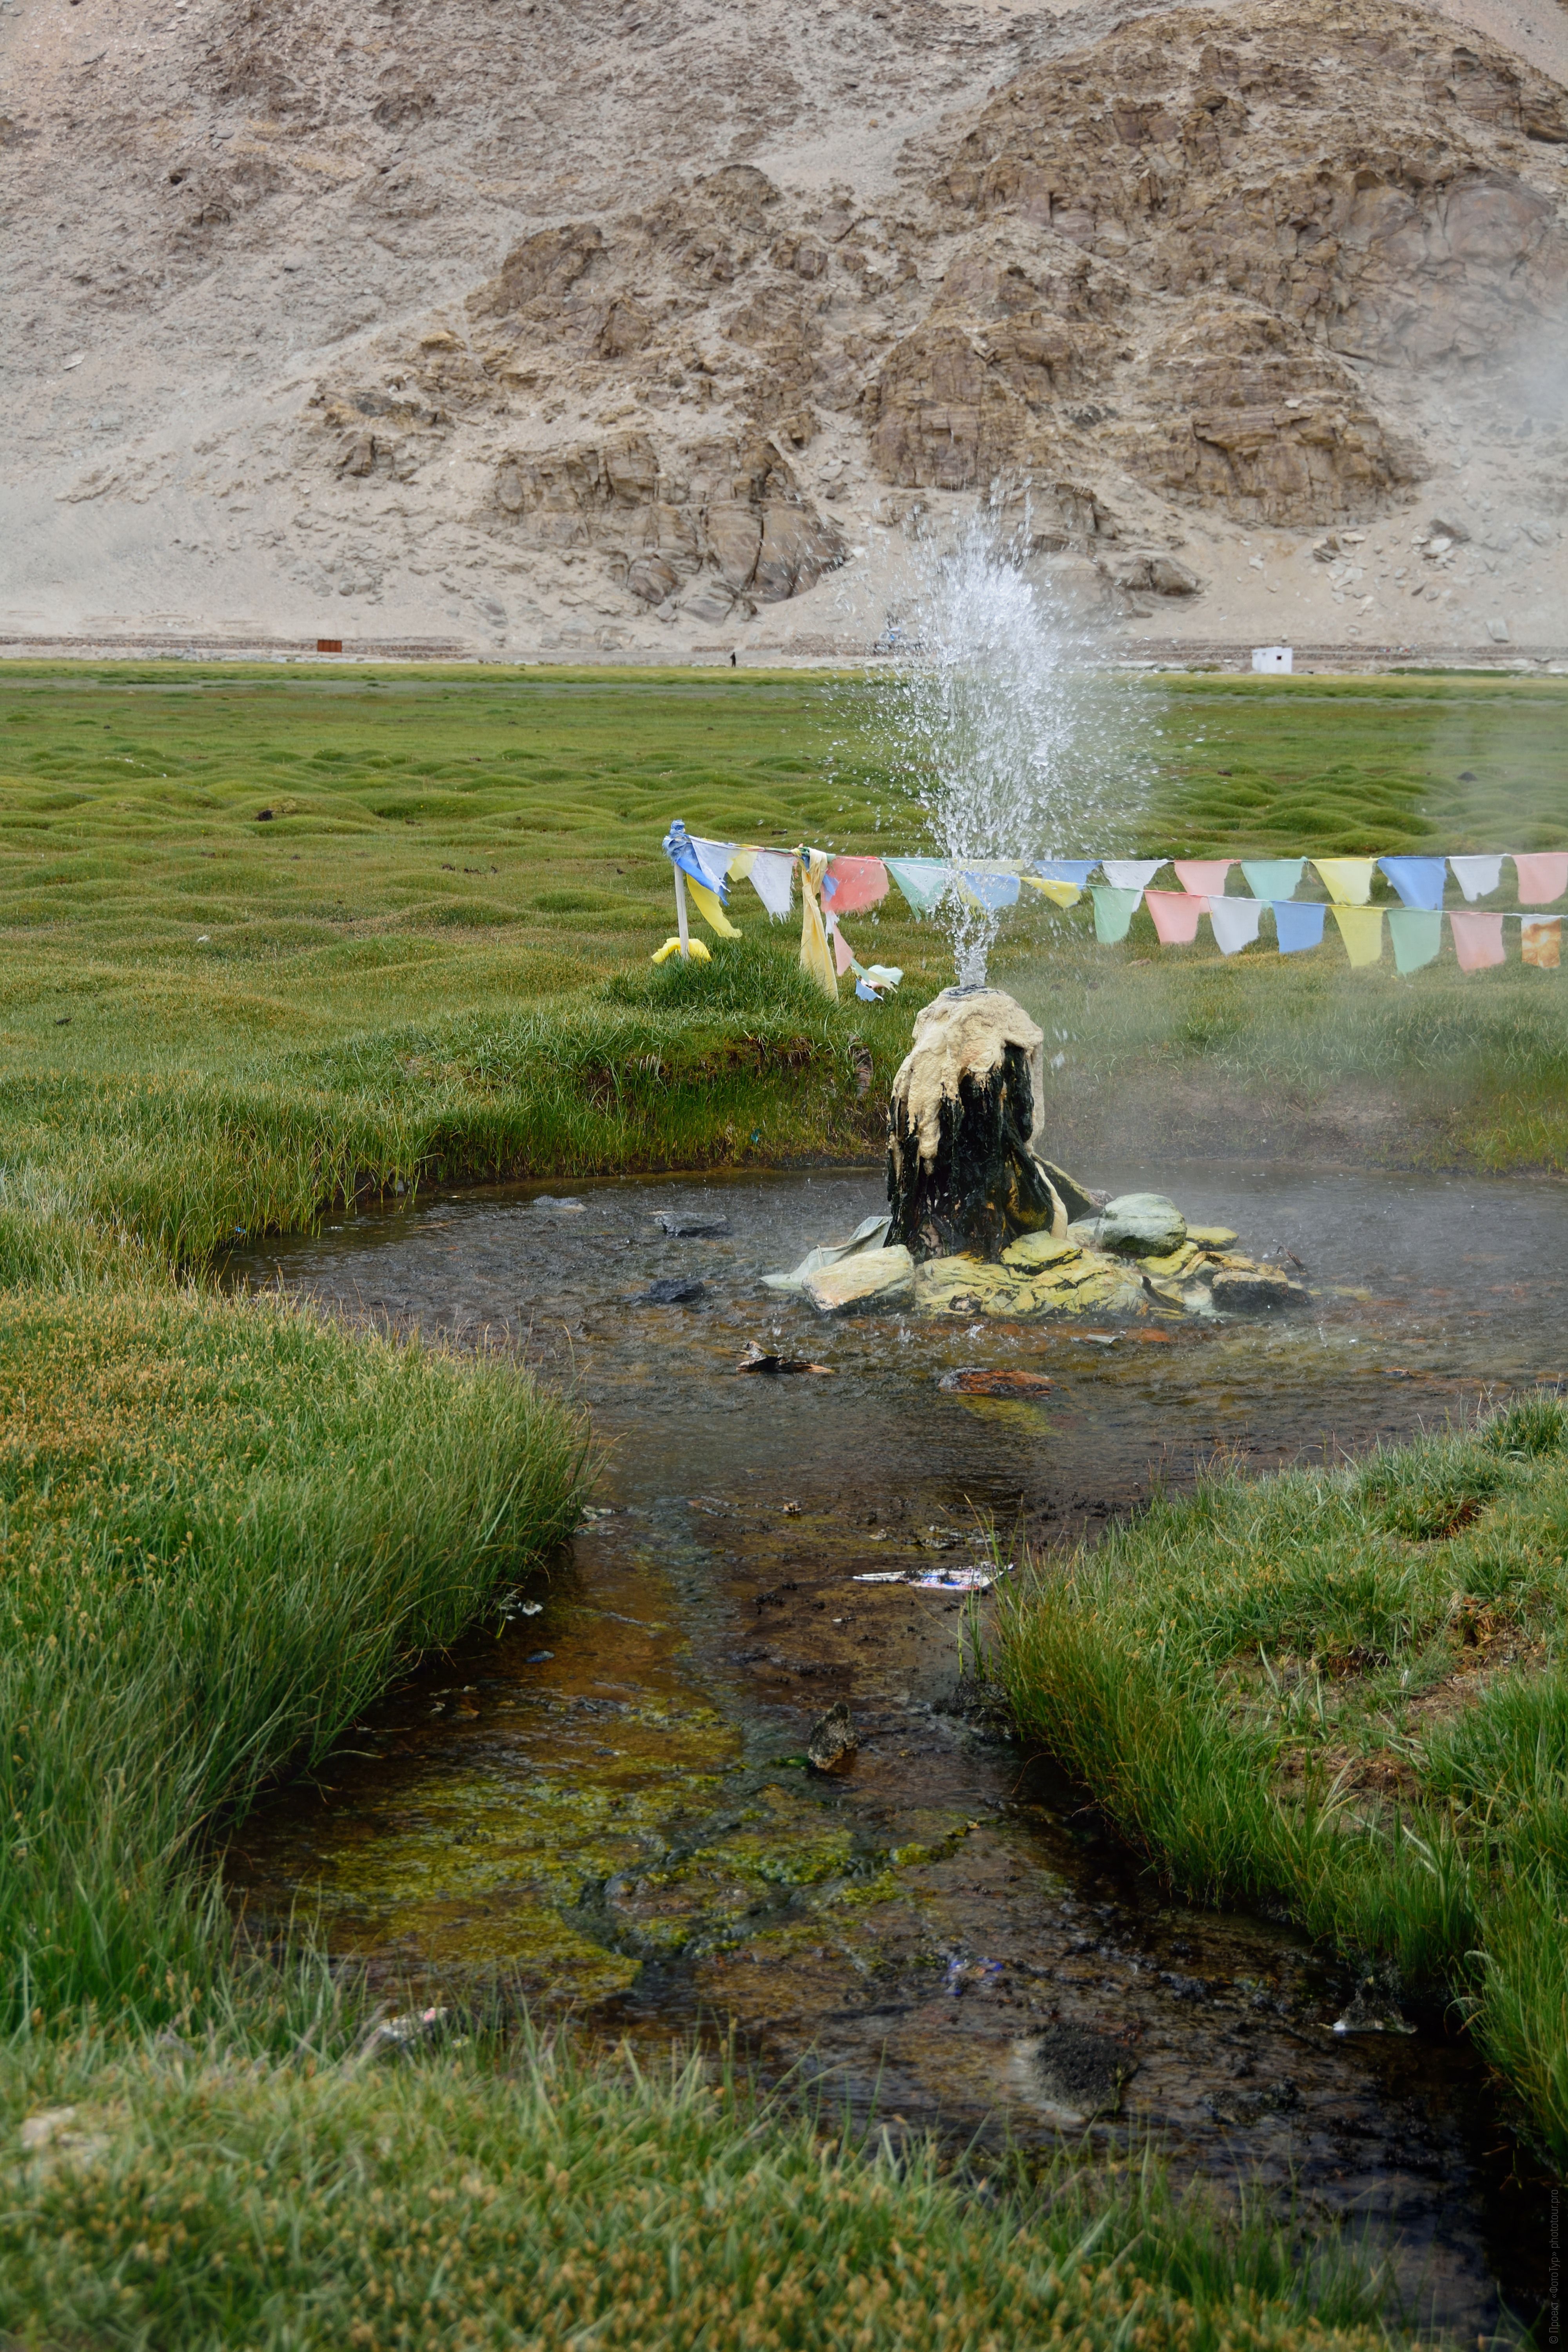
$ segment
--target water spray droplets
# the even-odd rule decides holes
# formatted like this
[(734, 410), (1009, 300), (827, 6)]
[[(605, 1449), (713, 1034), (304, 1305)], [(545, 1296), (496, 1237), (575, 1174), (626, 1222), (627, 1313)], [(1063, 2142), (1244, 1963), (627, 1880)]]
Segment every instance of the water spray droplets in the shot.
[(1149, 723), (1147, 691), (1101, 667), (1046, 585), (1028, 574), (1028, 526), (1010, 539), (998, 531), (994, 517), (982, 512), (944, 551), (931, 538), (908, 541), (908, 580), (895, 640), (906, 649), (895, 667), (879, 672), (900, 781), (923, 814), (932, 852), (981, 884), (956, 882), (942, 899), (939, 917), (952, 938), (959, 984), (983, 986), (1000, 919), (999, 890), (984, 887), (987, 866), (1029, 865), (1051, 856), (1112, 855), (1127, 842), (1144, 797), (1143, 738)]

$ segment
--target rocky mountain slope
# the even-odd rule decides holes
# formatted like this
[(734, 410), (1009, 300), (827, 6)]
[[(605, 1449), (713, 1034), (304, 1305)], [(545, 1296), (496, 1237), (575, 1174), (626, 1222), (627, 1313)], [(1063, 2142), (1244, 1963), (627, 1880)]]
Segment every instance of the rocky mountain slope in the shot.
[(1568, 105), (1553, 16), (1485, 29), (1398, 0), (1293, 0), (1117, 11), (902, 0), (863, 9), (697, 0), (378, 0), (347, 19), (315, 0), (5, 0), (0, 128), (6, 188), (3, 635), (229, 632), (285, 638), (447, 639), (483, 653), (669, 658), (733, 646), (747, 658), (863, 647), (900, 611), (912, 532), (938, 544), (983, 500), (1083, 625), (1125, 638), (1275, 638), (1560, 647), (1568, 637)]

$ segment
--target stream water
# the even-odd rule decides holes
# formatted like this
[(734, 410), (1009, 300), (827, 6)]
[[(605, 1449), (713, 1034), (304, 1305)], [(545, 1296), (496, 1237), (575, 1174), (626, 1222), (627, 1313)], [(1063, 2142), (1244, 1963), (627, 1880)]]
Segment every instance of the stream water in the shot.
[[(1568, 1192), (1500, 1181), (1187, 1167), (1165, 1177), (1191, 1221), (1235, 1225), (1248, 1253), (1291, 1252), (1318, 1294), (1314, 1309), (1288, 1320), (1131, 1328), (1109, 1339), (1069, 1324), (930, 1322), (899, 1313), (828, 1321), (759, 1282), (880, 1206), (880, 1171), (606, 1181), (560, 1197), (511, 1188), (340, 1220), (319, 1235), (234, 1261), (234, 1274), (396, 1328), (513, 1349), (587, 1407), (605, 1459), (595, 1518), (491, 1626), (417, 1674), (358, 1727), (314, 1782), (270, 1795), (240, 1828), (229, 1881), (259, 1922), (318, 1905), (327, 1942), (401, 1986), (497, 1985), (614, 2038), (732, 2028), (766, 2077), (794, 2066), (889, 2127), (1044, 2143), (1065, 2128), (1061, 2074), (1126, 2073), (1121, 2111), (1090, 2131), (1152, 2130), (1184, 2172), (1291, 2186), (1307, 2212), (1348, 2217), (1391, 2246), (1411, 2306), (1455, 2334), (1484, 2334), (1541, 2300), (1549, 2254), (1544, 2191), (1521, 2185), (1494, 2101), (1465, 2042), (1425, 2023), (1414, 2035), (1333, 2033), (1350, 1987), (1335, 1968), (1278, 1922), (1187, 1907), (1105, 1834), (1081, 1792), (984, 1719), (961, 1671), (962, 1604), (942, 1592), (857, 1578), (978, 1560), (980, 1515), (994, 1520), (1004, 1553), (1069, 1540), (1220, 1454), (1267, 1467), (1405, 1434), (1511, 1387), (1560, 1376), (1568, 1357)], [(862, 1743), (849, 1771), (821, 1776), (799, 1762), (812, 1720), (844, 1698)], [(1040, 1401), (963, 1396), (938, 1385), (955, 1366), (1013, 1366), (1050, 1375)], [(827, 1365), (826, 1374), (766, 1379), (736, 1370), (751, 1340)], [(679, 1276), (705, 1286), (689, 1303), (646, 1304), (651, 1285)], [(664, 1233), (660, 1212), (728, 1228), (682, 1238)], [(1112, 1191), (1147, 1181), (1132, 1167), (1093, 1171)]]

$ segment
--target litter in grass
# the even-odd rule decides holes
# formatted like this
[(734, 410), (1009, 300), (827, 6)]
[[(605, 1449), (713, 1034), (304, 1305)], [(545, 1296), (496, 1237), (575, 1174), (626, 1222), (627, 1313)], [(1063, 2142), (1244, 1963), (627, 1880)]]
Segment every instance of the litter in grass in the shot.
[(975, 1592), (988, 1591), (997, 1580), (1012, 1571), (1013, 1562), (999, 1566), (992, 1566), (941, 1569), (923, 1571), (910, 1580), (917, 1589), (933, 1591)]
[(437, 2034), (448, 2015), (445, 2007), (434, 2006), (420, 2011), (381, 2018), (373, 2023), (346, 2063), (350, 2068), (391, 2052), (405, 2050)]
[(900, 1570), (856, 1573), (850, 1580), (859, 1583), (903, 1583), (921, 1590), (969, 1592), (987, 1591), (1001, 1577), (1012, 1572), (1013, 1562), (998, 1566), (991, 1565), (939, 1569), (919, 1571)]

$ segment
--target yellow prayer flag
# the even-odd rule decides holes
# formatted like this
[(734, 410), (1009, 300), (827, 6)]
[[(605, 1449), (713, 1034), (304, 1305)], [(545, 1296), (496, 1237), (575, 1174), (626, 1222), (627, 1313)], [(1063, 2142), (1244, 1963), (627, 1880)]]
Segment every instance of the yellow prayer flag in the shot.
[(1064, 911), (1078, 904), (1083, 894), (1077, 887), (1064, 880), (1025, 874), (1021, 878), (1025, 884), (1039, 892)]
[[(668, 939), (659, 950), (654, 951), (650, 959), (658, 966), (681, 954), (681, 944), (679, 936)], [(710, 954), (704, 942), (696, 937), (689, 940), (688, 952), (690, 960), (706, 964), (711, 961)]]
[(1383, 943), (1383, 908), (1350, 906), (1336, 903), (1331, 908), (1352, 966), (1370, 966), (1381, 961)]
[(686, 880), (687, 891), (696, 905), (697, 910), (721, 938), (736, 938), (742, 936), (739, 929), (731, 923), (715, 892), (687, 876)]
[(1368, 904), (1375, 860), (1370, 858), (1313, 859), (1313, 865), (1335, 904), (1363, 907)]
[(803, 921), (799, 961), (804, 971), (836, 1002), (838, 994), (838, 976), (834, 955), (828, 940), (817, 895), (828, 861), (825, 853), (808, 849), (802, 854), (802, 894)]

